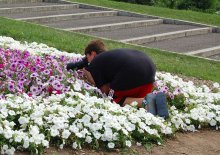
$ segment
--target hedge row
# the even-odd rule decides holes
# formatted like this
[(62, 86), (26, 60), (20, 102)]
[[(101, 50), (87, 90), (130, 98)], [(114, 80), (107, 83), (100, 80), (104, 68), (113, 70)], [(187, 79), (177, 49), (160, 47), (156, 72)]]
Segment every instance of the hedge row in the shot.
[(148, 5), (163, 7), (166, 7), (174, 9), (178, 9), (193, 10), (207, 12), (216, 12), (219, 8), (220, 10), (220, 0), (114, 0), (117, 1), (121, 1), (134, 3)]

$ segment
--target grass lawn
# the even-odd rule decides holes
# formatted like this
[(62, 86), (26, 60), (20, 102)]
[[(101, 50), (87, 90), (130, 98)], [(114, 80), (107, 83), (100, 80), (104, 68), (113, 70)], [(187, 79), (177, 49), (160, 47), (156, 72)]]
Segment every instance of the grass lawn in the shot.
[[(64, 31), (46, 27), (25, 22), (21, 21), (17, 21), (0, 17), (0, 36), (8, 36), (12, 37), (17, 40), (22, 41), (44, 43), (50, 46), (52, 46), (60, 50), (64, 50), (68, 52), (84, 53), (84, 49), (87, 43), (94, 38), (92, 37), (76, 33)], [(218, 82), (220, 82), (220, 63), (218, 62), (187, 56), (171, 53), (166, 52), (158, 50), (152, 49), (121, 43), (115, 41), (105, 40), (106, 46), (107, 44), (108, 49), (119, 48), (131, 48), (143, 51), (147, 54), (153, 59), (156, 64), (158, 70), (174, 73), (197, 77), (202, 79), (211, 80)]]
[(219, 26), (220, 26), (220, 15), (216, 14), (210, 14), (206, 13), (198, 12), (187, 10), (177, 10), (165, 8), (156, 7), (144, 5), (134, 4), (122, 2), (118, 2), (113, 0), (68, 0), (74, 2), (84, 3), (101, 6), (117, 9), (122, 10), (130, 11), (139, 13), (144, 14), (150, 15), (163, 17), (168, 18), (172, 18), (177, 19), (190, 21), (195, 22), (197, 22), (210, 25)]

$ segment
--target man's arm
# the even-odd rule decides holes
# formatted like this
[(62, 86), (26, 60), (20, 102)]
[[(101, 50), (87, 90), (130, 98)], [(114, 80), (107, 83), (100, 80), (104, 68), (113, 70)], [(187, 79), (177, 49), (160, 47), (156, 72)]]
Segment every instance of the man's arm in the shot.
[[(96, 86), (95, 82), (90, 72), (88, 71), (84, 68), (83, 69), (84, 73), (89, 83), (93, 84), (92, 85)], [(109, 94), (110, 88), (110, 84), (109, 83), (102, 85), (100, 88), (101, 92), (106, 94), (107, 96)]]

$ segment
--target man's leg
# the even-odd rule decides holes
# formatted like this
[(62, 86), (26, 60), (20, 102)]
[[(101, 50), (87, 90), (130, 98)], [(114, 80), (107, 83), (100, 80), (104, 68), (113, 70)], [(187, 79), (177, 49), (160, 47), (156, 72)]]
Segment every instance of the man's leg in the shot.
[(123, 106), (125, 106), (127, 104), (131, 104), (133, 102), (137, 102), (137, 104), (138, 102), (137, 107), (140, 108), (142, 107), (142, 103), (144, 99), (145, 98), (138, 98), (126, 97), (126, 99), (124, 101)]
[(144, 108), (149, 112), (154, 115), (156, 115), (157, 114), (156, 109), (156, 95), (152, 93), (148, 93), (150, 94), (147, 94), (145, 98), (135, 98), (127, 97), (124, 102), (123, 105), (123, 106), (127, 104), (132, 104), (130, 103), (135, 102), (139, 103), (137, 105), (138, 108)]
[(137, 106), (139, 108), (145, 108), (146, 110), (154, 115), (157, 115), (166, 119), (169, 118), (168, 108), (167, 106), (166, 95), (164, 93), (160, 92), (157, 94), (155, 94), (151, 93), (147, 94), (145, 98), (133, 98), (131, 97), (123, 98), (123, 100), (121, 100), (121, 105), (125, 106), (127, 104), (132, 104), (132, 102), (136, 102), (138, 103)]
[(168, 108), (167, 105), (166, 96), (163, 92), (159, 92), (157, 93), (155, 98), (156, 98), (157, 115), (166, 119), (169, 118)]

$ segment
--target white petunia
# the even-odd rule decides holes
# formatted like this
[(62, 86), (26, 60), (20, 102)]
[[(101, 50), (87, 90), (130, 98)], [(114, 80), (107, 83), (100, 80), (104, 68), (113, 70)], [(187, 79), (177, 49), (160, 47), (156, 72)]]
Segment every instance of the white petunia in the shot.
[(14, 116), (16, 114), (13, 110), (9, 110), (8, 113), (9, 115)]
[(23, 146), (26, 150), (29, 146), (29, 141), (27, 140), (26, 139), (23, 143)]
[(75, 141), (72, 145), (73, 150), (74, 149), (77, 149), (78, 146), (76, 142)]
[(18, 135), (15, 137), (15, 142), (21, 142), (22, 141), (22, 137)]
[(125, 141), (126, 146), (131, 147), (132, 143), (131, 145), (131, 141)]
[(7, 140), (8, 139), (12, 138), (13, 132), (11, 129), (7, 129), (9, 130), (4, 131), (4, 136)]
[(38, 135), (40, 131), (39, 130), (38, 126), (30, 126), (30, 130), (29, 133), (33, 136)]
[(216, 126), (217, 123), (216, 120), (212, 119), (210, 122), (211, 127), (212, 126)]
[(135, 101), (131, 103), (131, 106), (136, 107), (137, 107), (138, 103), (138, 102)]
[(51, 136), (54, 137), (58, 135), (59, 135), (59, 131), (56, 129), (51, 129), (50, 132)]
[(115, 146), (116, 145), (112, 142), (109, 142), (108, 144), (108, 148), (113, 149)]
[(25, 117), (21, 116), (18, 120), (21, 125), (23, 125), (29, 123), (30, 118)]
[(91, 136), (87, 136), (85, 140), (87, 143), (91, 143), (92, 141), (92, 137)]
[(64, 145), (65, 144), (62, 144), (58, 147), (61, 149), (63, 149)]
[(138, 146), (142, 146), (142, 144), (138, 142), (135, 144)]
[(49, 148), (49, 141), (45, 140), (43, 140), (42, 143), (44, 147)]
[(15, 151), (15, 149), (16, 148), (12, 147), (11, 148), (6, 150), (5, 153), (9, 155), (14, 155)]
[(213, 82), (213, 87), (215, 88), (219, 88), (220, 87), (219, 83), (215, 82), (214, 84)]
[(70, 131), (65, 129), (62, 133), (62, 138), (66, 139), (70, 136), (71, 132)]
[(79, 91), (81, 91), (82, 86), (77, 80), (74, 85), (74, 90)]

